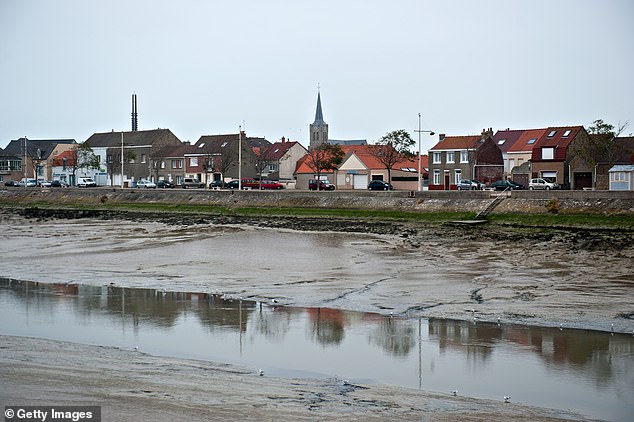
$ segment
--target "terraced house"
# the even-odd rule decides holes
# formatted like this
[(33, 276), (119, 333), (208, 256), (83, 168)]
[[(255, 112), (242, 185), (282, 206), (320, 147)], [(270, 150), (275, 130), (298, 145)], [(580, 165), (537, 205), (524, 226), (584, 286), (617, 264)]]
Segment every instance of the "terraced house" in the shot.
[(492, 181), (502, 179), (504, 172), (504, 163), (502, 152), (493, 139), (492, 129), (482, 131), (482, 135), (466, 136), (447, 136), (440, 134), (438, 143), (429, 150), (429, 169), (430, 179), (428, 190), (453, 190), (462, 179), (478, 180), (489, 185)]

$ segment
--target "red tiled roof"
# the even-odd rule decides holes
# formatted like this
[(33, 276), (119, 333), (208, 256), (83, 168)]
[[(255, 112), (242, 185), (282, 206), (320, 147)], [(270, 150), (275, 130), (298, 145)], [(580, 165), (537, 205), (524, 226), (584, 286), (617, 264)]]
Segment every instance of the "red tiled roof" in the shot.
[[(568, 126), (566, 127), (548, 127), (543, 134), (534, 145), (531, 162), (542, 161), (542, 157), (541, 152), (542, 148), (552, 147), (555, 149), (554, 158), (555, 161), (565, 160), (567, 149), (570, 144), (580, 132), (586, 130), (581, 126)], [(570, 131), (567, 136), (563, 137), (566, 131)]]
[(503, 153), (508, 152), (510, 149), (517, 141), (524, 131), (525, 130), (512, 130), (501, 130), (497, 131), (493, 137), (493, 140)]
[(429, 150), (452, 150), (469, 149), (473, 149), (477, 148), (479, 142), (482, 138), (481, 135), (474, 135), (472, 136), (446, 136), (444, 140), (440, 141), (433, 147)]
[(546, 130), (547, 129), (541, 128), (543, 129), (534, 129), (524, 130), (519, 137), (507, 152), (524, 152), (526, 153), (531, 152), (538, 139), (540, 139)]
[(61, 153), (54, 158), (52, 165), (55, 166), (64, 166), (64, 159), (66, 159), (65, 164), (67, 166), (74, 166), (77, 155), (75, 150), (68, 150)]

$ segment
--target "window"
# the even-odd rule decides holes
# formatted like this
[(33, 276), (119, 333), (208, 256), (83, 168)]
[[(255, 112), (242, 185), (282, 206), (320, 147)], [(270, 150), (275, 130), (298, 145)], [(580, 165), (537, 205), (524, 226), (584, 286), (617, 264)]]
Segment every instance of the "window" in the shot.
[(498, 145), (503, 145), (506, 141), (506, 139), (502, 139), (498, 141)]
[(193, 167), (199, 166), (198, 165), (198, 158), (196, 157), (192, 157), (191, 156), (189, 165)]
[(433, 152), (433, 156), (432, 159), (433, 159), (432, 163), (435, 164), (440, 164), (441, 162), (441, 153), (439, 152)]
[(132, 164), (136, 163), (135, 162), (135, 158), (134, 157), (130, 157), (129, 159), (129, 163)]
[(147, 161), (146, 155), (144, 154), (142, 154), (141, 157), (141, 163), (146, 163)]
[(268, 172), (271, 173), (276, 171), (276, 166), (277, 168), (276, 164), (269, 164), (268, 167)]
[(454, 176), (455, 182), (456, 184), (460, 183), (461, 179), (461, 169), (455, 169), (454, 172)]
[(542, 148), (542, 159), (545, 160), (550, 160), (554, 159), (554, 148), (550, 147), (546, 148)]
[(205, 144), (205, 142), (203, 142), (197, 147), (202, 148), (203, 148)]
[(536, 138), (532, 138), (528, 140), (527, 144), (534, 144), (536, 142)]
[(182, 160), (178, 159), (174, 159), (173, 161), (172, 159), (172, 169), (181, 169), (183, 164)]
[(438, 169), (434, 169), (433, 174), (433, 184), (436, 185), (440, 185), (440, 170)]
[(468, 161), (468, 151), (465, 150), (460, 152), (460, 162), (463, 163), (467, 163)]
[(455, 152), (451, 151), (446, 153), (446, 162), (449, 163), (455, 163)]
[(571, 130), (566, 130), (562, 136), (564, 137), (564, 138), (569, 136), (571, 132)]
[(166, 164), (165, 161), (161, 161), (160, 163), (160, 167), (161, 169), (165, 169)]
[(548, 135), (549, 138), (555, 137), (553, 136), (556, 134), (556, 130), (552, 130)]

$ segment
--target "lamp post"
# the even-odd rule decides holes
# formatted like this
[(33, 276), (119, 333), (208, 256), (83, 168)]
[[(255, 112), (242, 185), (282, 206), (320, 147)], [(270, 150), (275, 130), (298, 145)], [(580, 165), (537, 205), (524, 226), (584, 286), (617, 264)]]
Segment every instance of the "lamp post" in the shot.
[(435, 132), (430, 130), (421, 130), (421, 113), (418, 113), (418, 130), (414, 131), (418, 133), (418, 187), (417, 191), (422, 191), (422, 171), (421, 166), (422, 168), (421, 160), (422, 162), (421, 154), (422, 150), (421, 141), (421, 133), (429, 133), (430, 136), (434, 136)]

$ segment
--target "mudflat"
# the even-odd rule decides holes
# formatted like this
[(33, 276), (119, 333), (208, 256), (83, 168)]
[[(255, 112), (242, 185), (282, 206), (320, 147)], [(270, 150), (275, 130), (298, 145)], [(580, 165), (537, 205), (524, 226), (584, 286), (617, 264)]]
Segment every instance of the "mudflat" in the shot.
[[(5, 277), (34, 281), (159, 288), (175, 291), (222, 292), (225, 296), (259, 300), (275, 299), (283, 305), (324, 307), (437, 318), (497, 320), (524, 324), (598, 329), (631, 332), (634, 324), (634, 244), (631, 233), (449, 226), (429, 227), (397, 223), (287, 219), (275, 220), (193, 221), (190, 216), (146, 216), (129, 219), (85, 219), (28, 218), (4, 212), (0, 216), (0, 240), (11, 247), (0, 256), (0, 269)], [(349, 385), (341, 380), (282, 379), (259, 375), (252, 370), (214, 363), (151, 356), (135, 351), (26, 338), (2, 337), (0, 360), (1, 404), (90, 404), (103, 406), (104, 420), (326, 419), (367, 420), (536, 420), (583, 419), (572, 413), (386, 386)]]

